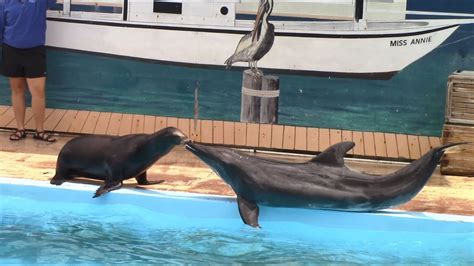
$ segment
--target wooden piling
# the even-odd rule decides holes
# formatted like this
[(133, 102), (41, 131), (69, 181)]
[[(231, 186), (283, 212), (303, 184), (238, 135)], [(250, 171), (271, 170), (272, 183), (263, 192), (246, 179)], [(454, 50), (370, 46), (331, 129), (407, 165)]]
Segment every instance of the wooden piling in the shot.
[(254, 123), (274, 124), (278, 122), (278, 108), (279, 86), (279, 78), (276, 76), (264, 76), (263, 73), (255, 73), (249, 69), (244, 71), (243, 75), (242, 88), (241, 118), (241, 122)]
[(263, 77), (262, 82), (262, 91), (269, 92), (264, 96), (262, 96), (260, 105), (260, 123), (271, 124), (278, 124), (278, 112), (279, 90), (279, 77), (275, 76), (268, 75)]
[(255, 123), (259, 123), (260, 119), (260, 97), (256, 96), (252, 92), (256, 91), (260, 91), (262, 87), (262, 75), (258, 74), (248, 69), (243, 72), (242, 89), (241, 115), (241, 122)]

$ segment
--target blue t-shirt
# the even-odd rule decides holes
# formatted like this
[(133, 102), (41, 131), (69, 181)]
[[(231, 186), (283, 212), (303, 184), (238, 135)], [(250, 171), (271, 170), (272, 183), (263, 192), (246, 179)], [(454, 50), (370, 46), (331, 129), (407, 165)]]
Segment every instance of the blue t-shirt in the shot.
[(10, 46), (21, 49), (37, 47), (45, 44), (46, 24), (46, 10), (51, 6), (55, 4), (57, 0), (0, 0), (0, 28), (1, 32), (0, 41)]

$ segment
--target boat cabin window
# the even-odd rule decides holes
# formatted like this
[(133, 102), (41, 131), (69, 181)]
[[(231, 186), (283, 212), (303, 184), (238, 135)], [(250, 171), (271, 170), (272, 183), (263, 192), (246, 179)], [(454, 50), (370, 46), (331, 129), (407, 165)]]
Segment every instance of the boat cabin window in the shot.
[(354, 17), (356, 21), (360, 21), (358, 20), (363, 19), (364, 7), (364, 0), (356, 0), (355, 3), (355, 13)]
[(57, 0), (57, 1), (54, 5), (49, 7), (49, 10), (59, 11), (63, 10), (63, 0)]
[(71, 0), (70, 11), (73, 12), (87, 12), (104, 13), (121, 14), (123, 11), (123, 0)]
[(154, 0), (153, 7), (153, 12), (158, 13), (181, 14), (182, 14), (182, 3), (177, 1), (167, 0)]

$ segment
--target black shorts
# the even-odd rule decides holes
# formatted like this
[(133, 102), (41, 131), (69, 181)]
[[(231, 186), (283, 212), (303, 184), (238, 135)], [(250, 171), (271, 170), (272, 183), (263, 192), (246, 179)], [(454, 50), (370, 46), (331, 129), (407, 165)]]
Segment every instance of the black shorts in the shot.
[(45, 46), (39, 46), (31, 48), (25, 49), (20, 49), (12, 47), (6, 44), (3, 44), (2, 49), (2, 62), (1, 66), (3, 75), (9, 77), (20, 77), (31, 78), (46, 77), (46, 51)]

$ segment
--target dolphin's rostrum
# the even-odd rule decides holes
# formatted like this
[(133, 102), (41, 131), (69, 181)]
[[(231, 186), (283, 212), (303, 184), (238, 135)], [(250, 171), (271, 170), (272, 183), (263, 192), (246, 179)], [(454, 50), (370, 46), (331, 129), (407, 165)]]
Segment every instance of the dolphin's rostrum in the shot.
[(276, 207), (291, 207), (312, 208), (351, 211), (374, 211), (400, 205), (409, 201), (419, 193), (429, 179), (435, 169), (446, 149), (459, 144), (449, 144), (432, 149), (420, 158), (401, 169), (391, 174), (380, 176), (369, 175), (351, 169), (344, 165), (344, 155), (356, 145), (352, 142), (341, 142), (330, 147), (308, 162), (302, 163), (290, 163), (260, 158), (253, 156), (241, 154), (229, 148), (203, 145), (189, 142), (186, 147), (214, 170), (236, 193), (239, 210), (243, 222), (253, 227), (259, 227), (258, 218), (258, 204)]

